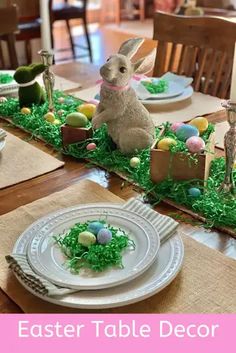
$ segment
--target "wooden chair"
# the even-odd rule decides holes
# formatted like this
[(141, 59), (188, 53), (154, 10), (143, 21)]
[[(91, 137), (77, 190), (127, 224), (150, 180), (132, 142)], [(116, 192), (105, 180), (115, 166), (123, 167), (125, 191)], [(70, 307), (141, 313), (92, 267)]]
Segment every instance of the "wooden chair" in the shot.
[[(71, 4), (68, 0), (64, 0), (64, 2), (57, 4), (53, 4), (53, 0), (49, 0), (50, 21), (51, 23), (51, 33), (52, 45), (54, 48), (53, 27), (53, 22), (58, 21), (65, 20), (68, 32), (72, 51), (74, 60), (75, 59), (83, 56), (76, 56), (75, 46), (83, 49), (87, 49), (89, 53), (90, 60), (92, 63), (92, 49), (88, 30), (87, 21), (87, 6), (88, 0), (84, 0), (80, 2)], [(73, 40), (71, 29), (69, 21), (74, 19), (81, 19), (83, 23), (84, 32), (86, 37), (87, 47), (84, 47), (80, 45), (75, 44)]]
[[(18, 64), (16, 49), (15, 44), (15, 36), (14, 34), (17, 29), (17, 25), (18, 21), (17, 16), (17, 9), (15, 5), (4, 8), (0, 8), (0, 38), (1, 40), (4, 35), (5, 41), (6, 39), (9, 54), (9, 58), (11, 66), (12, 70), (13, 69), (17, 68)], [(2, 67), (6, 69), (2, 53), (1, 49), (0, 52), (2, 59)]]
[(154, 71), (154, 76), (162, 76), (166, 71), (171, 71), (181, 75), (184, 75), (195, 78), (193, 84), (195, 91), (200, 91), (206, 94), (210, 94), (222, 98), (228, 98), (230, 89), (233, 60), (234, 47), (236, 40), (236, 24), (223, 19), (212, 17), (189, 17), (166, 14), (167, 13), (157, 12), (154, 17), (154, 34), (153, 38), (158, 41), (158, 45)]
[[(103, 25), (106, 21), (106, 17), (110, 16), (109, 15), (108, 7), (110, 6), (113, 1), (113, 15), (115, 15), (115, 23), (119, 26), (121, 23), (122, 18), (122, 14), (126, 12), (125, 10), (122, 10), (122, 0), (112, 0), (114, 1), (108, 0), (102, 0), (101, 17), (101, 22)], [(139, 16), (142, 23), (145, 19), (145, 0), (139, 0), (138, 3), (138, 9), (134, 9), (134, 15), (138, 15)]]

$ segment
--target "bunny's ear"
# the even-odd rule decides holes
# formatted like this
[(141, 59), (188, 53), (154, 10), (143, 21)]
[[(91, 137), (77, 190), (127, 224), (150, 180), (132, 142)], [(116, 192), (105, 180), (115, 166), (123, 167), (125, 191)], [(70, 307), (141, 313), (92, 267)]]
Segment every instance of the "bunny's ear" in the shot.
[(133, 64), (134, 70), (135, 73), (140, 74), (145, 74), (149, 72), (153, 69), (155, 61), (156, 53), (156, 49), (154, 49), (150, 54), (143, 58), (142, 58), (135, 63)]
[(31, 64), (30, 67), (32, 73), (35, 77), (45, 71), (46, 67), (46, 66), (40, 63), (41, 64)]
[(129, 58), (130, 59), (134, 56), (142, 44), (143, 44), (144, 40), (143, 38), (133, 38), (124, 42), (121, 46), (118, 53), (123, 55)]

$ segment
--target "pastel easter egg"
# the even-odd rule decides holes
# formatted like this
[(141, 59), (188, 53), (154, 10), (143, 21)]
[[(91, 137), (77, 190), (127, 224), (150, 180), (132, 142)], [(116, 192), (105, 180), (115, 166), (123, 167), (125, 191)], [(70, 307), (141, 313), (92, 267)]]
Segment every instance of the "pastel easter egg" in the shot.
[(95, 99), (92, 99), (88, 101), (89, 104), (93, 104), (97, 106), (99, 104), (99, 100)]
[(21, 113), (27, 115), (31, 114), (31, 109), (26, 107), (24, 107), (21, 109)]
[(94, 234), (95, 235), (97, 235), (98, 234), (100, 230), (104, 228), (104, 224), (98, 221), (94, 221), (94, 222), (89, 223), (88, 227), (88, 231)]
[(89, 143), (86, 147), (87, 150), (90, 151), (95, 150), (97, 147), (95, 143)]
[(94, 234), (88, 231), (83, 231), (85, 232), (81, 232), (78, 236), (78, 243), (86, 247), (88, 247), (96, 243), (96, 238)]
[(176, 140), (172, 139), (174, 138), (167, 137), (162, 139), (158, 142), (157, 147), (157, 148), (165, 151), (169, 151), (171, 146), (175, 146), (177, 144)]
[(44, 119), (48, 122), (53, 123), (55, 119), (55, 117), (54, 113), (50, 112), (49, 112), (44, 115)]
[(171, 125), (170, 130), (174, 132), (176, 132), (176, 130), (180, 127), (184, 125), (184, 123), (180, 122), (176, 122), (172, 124)]
[(63, 97), (59, 97), (57, 101), (59, 102), (57, 103), (61, 103), (61, 104), (65, 102), (65, 98)]
[(1, 97), (0, 98), (0, 103), (4, 103), (7, 102), (7, 98), (3, 96)]
[(75, 103), (74, 99), (72, 98), (66, 98), (64, 101), (65, 104), (67, 105), (71, 105)]
[(191, 153), (201, 153), (205, 148), (205, 143), (203, 139), (201, 137), (193, 136), (194, 137), (190, 137), (186, 142), (186, 145), (188, 149)]
[(189, 189), (188, 188), (188, 192), (189, 196), (196, 198), (199, 198), (197, 197), (201, 196), (201, 192), (199, 188), (193, 187)]
[(208, 128), (209, 122), (208, 124), (208, 120), (204, 117), (198, 117), (191, 120), (189, 124), (196, 127), (199, 130), (200, 134), (204, 133)]
[(100, 244), (104, 245), (109, 243), (112, 239), (112, 234), (110, 230), (105, 228), (103, 229), (102, 229), (98, 232), (97, 237), (97, 242)]
[(95, 95), (94, 99), (98, 100), (99, 102), (100, 100), (100, 94), (99, 93)]
[(236, 169), (236, 162), (234, 162), (233, 168)]
[(60, 116), (62, 116), (65, 112), (65, 110), (61, 109), (57, 111), (57, 115)]
[(88, 121), (87, 117), (83, 114), (78, 112), (74, 112), (69, 114), (68, 114), (65, 121), (67, 125), (74, 127), (85, 127), (87, 125)]
[(63, 123), (58, 119), (55, 119), (52, 123), (55, 125), (59, 125)]
[(176, 130), (176, 134), (177, 138), (181, 141), (185, 141), (189, 138), (193, 136), (199, 136), (199, 131), (195, 126), (184, 124), (184, 125), (180, 127)]
[(134, 168), (138, 167), (140, 163), (140, 159), (138, 157), (134, 157), (130, 159), (130, 165), (133, 169)]
[(77, 107), (77, 111), (85, 115), (88, 119), (92, 119), (93, 115), (94, 116), (96, 109), (96, 105), (87, 103), (85, 104), (83, 104)]

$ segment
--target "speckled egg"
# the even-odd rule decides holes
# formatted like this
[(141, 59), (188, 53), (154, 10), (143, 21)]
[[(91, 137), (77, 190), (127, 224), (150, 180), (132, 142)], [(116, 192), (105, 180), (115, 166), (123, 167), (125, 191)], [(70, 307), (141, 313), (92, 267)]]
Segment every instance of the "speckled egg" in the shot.
[(24, 107), (21, 109), (21, 113), (27, 115), (31, 114), (31, 109), (26, 107)]
[(83, 114), (90, 120), (92, 119), (95, 113), (96, 109), (96, 105), (92, 104), (86, 103), (84, 104), (83, 104), (77, 107), (77, 111)]
[(97, 147), (98, 146), (94, 143), (89, 143), (86, 147), (86, 148), (88, 151), (92, 151), (96, 149)]
[(4, 103), (7, 102), (7, 98), (3, 96), (1, 97), (0, 98), (0, 103)]
[(98, 105), (100, 101), (96, 99), (92, 99), (87, 102), (90, 104), (92, 104), (96, 106)]
[(49, 112), (44, 115), (44, 119), (48, 122), (53, 123), (55, 121), (55, 117), (54, 113), (50, 112)]
[(57, 115), (60, 116), (62, 116), (65, 112), (65, 110), (61, 109), (57, 111)]
[(83, 231), (85, 232), (81, 232), (78, 236), (78, 243), (86, 247), (90, 247), (88, 246), (92, 245), (96, 243), (96, 236), (92, 233), (88, 231)]
[(88, 226), (88, 231), (94, 234), (95, 235), (97, 235), (101, 229), (104, 229), (104, 224), (98, 221), (93, 221), (95, 222), (91, 222)]
[(186, 145), (188, 149), (191, 153), (201, 153), (205, 148), (205, 143), (203, 139), (201, 137), (193, 136), (194, 137), (190, 137), (186, 142)]
[(157, 147), (157, 148), (165, 151), (169, 151), (171, 146), (173, 146), (177, 144), (176, 140), (172, 139), (174, 138), (167, 137), (162, 139), (158, 142)]
[(177, 138), (181, 141), (185, 141), (189, 138), (193, 136), (199, 136), (199, 131), (195, 126), (184, 124), (184, 125), (180, 127), (176, 130), (176, 134)]
[(65, 98), (63, 97), (59, 97), (58, 99), (58, 103), (62, 103), (61, 104), (65, 102)]
[(112, 234), (110, 230), (105, 228), (103, 229), (102, 229), (98, 232), (97, 237), (97, 242), (100, 244), (104, 245), (109, 243), (112, 239)]
[(193, 187), (189, 189), (188, 188), (188, 192), (189, 196), (196, 198), (199, 198), (197, 197), (201, 196), (201, 190), (199, 188)]
[(138, 157), (134, 157), (130, 159), (130, 165), (133, 169), (134, 168), (138, 167), (140, 163), (140, 159)]
[(204, 117), (198, 117), (191, 120), (189, 124), (196, 127), (199, 131), (200, 134), (204, 133), (208, 128), (209, 122), (208, 124), (208, 120)]
[(85, 127), (87, 125), (88, 121), (87, 117), (83, 114), (78, 112), (73, 112), (75, 113), (71, 113), (66, 116), (66, 120), (65, 121), (67, 125), (74, 127)]
[(176, 122), (172, 124), (170, 128), (171, 131), (176, 132), (176, 130), (180, 127), (184, 125), (184, 123), (180, 122)]

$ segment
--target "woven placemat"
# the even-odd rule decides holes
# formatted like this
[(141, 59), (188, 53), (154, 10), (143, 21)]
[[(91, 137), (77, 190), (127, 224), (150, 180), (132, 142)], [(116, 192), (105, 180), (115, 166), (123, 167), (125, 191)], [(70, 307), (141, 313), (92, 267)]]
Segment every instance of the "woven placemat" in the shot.
[[(142, 313), (236, 313), (236, 288), (235, 283), (236, 261), (226, 257), (220, 253), (209, 248), (183, 235), (185, 250), (185, 258), (183, 268), (179, 275), (166, 289), (150, 298), (135, 304), (111, 310), (107, 312)], [(96, 183), (86, 180), (57, 193), (56, 193), (27, 205), (21, 207), (7, 214), (0, 217), (0, 232), (1, 236), (0, 259), (0, 286), (3, 290), (23, 311), (28, 313), (37, 312), (76, 312), (74, 310), (57, 306), (43, 301), (32, 295), (20, 285), (9, 269), (4, 257), (11, 252), (15, 242), (21, 233), (31, 224), (36, 220), (52, 211), (82, 203), (103, 202), (122, 202), (122, 200)]]
[(61, 167), (65, 164), (61, 161), (38, 149), (30, 144), (24, 141), (9, 133), (7, 133), (6, 142), (5, 146), (0, 153), (0, 189), (28, 180), (52, 171)]

